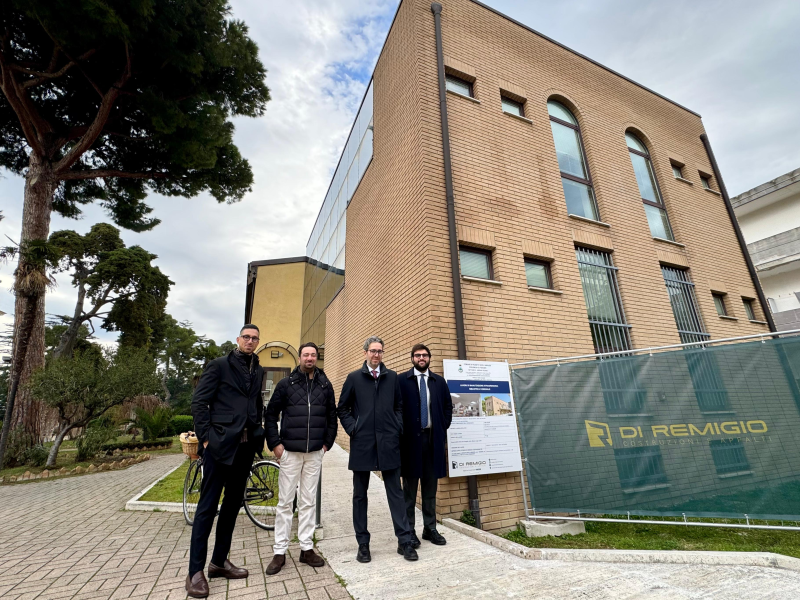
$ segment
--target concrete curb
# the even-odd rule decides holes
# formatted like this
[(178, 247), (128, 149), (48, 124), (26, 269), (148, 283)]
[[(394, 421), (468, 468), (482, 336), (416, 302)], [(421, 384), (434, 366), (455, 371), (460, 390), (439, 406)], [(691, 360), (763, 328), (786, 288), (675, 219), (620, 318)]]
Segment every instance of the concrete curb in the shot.
[(146, 511), (150, 512), (157, 509), (166, 512), (183, 512), (183, 503), (142, 501), (138, 500), (157, 484), (175, 471), (182, 467), (185, 461), (183, 461), (167, 472), (138, 493), (128, 501), (126, 503), (125, 510), (134, 511)]
[(606, 562), (640, 564), (670, 564), (747, 566), (778, 568), (800, 572), (800, 559), (773, 553), (747, 552), (685, 551), (578, 549), (560, 549), (530, 548), (473, 527), (452, 519), (443, 519), (442, 524), (448, 528), (490, 545), (503, 551), (530, 560), (548, 560), (582, 562)]

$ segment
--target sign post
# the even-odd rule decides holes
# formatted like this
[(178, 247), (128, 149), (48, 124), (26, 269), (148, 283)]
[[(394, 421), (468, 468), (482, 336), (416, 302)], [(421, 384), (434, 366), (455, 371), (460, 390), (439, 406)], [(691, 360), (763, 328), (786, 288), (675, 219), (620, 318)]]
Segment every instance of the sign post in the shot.
[(465, 361), (445, 359), (444, 372), (453, 401), (453, 421), (447, 433), (449, 453), (449, 476), (453, 477), (511, 472), (518, 472), (522, 470), (520, 447), (508, 364), (503, 362)]

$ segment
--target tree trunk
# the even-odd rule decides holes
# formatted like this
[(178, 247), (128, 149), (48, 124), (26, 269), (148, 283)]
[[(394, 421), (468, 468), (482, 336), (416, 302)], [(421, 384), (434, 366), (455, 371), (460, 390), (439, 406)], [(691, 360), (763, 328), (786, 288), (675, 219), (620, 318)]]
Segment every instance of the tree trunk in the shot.
[(53, 196), (58, 184), (50, 162), (32, 153), (25, 182), (22, 228), (20, 239), (21, 251), (14, 282), (15, 302), (14, 327), (9, 390), (16, 393), (9, 394), (6, 421), (0, 441), (0, 465), (4, 459), (9, 430), (19, 425), (30, 435), (35, 443), (43, 439), (42, 419), (49, 411), (31, 396), (25, 385), (34, 371), (43, 366), (45, 353), (44, 335), (45, 325), (45, 294), (48, 281), (44, 263), (32, 262), (26, 252), (26, 243), (37, 240), (46, 240), (49, 233)]
[(59, 358), (64, 357), (71, 358), (76, 344), (81, 325), (82, 325), (83, 309), (86, 293), (85, 282), (81, 281), (78, 290), (79, 293), (73, 317), (68, 328), (62, 336), (56, 349), (53, 354), (54, 358)]
[(56, 466), (58, 452), (65, 436), (69, 431), (75, 427), (75, 425), (68, 425), (63, 427), (56, 436), (49, 454), (46, 465), (47, 468), (51, 468)]
[(164, 391), (165, 395), (165, 401), (168, 403), (171, 397), (171, 394), (168, 388), (167, 384), (169, 365), (169, 355), (166, 355), (165, 362), (165, 367), (164, 374), (162, 380), (162, 387)]

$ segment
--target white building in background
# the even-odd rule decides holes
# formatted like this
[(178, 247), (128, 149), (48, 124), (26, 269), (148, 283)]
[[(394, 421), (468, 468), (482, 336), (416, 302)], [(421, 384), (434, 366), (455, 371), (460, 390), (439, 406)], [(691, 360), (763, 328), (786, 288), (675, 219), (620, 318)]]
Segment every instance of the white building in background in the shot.
[(800, 168), (790, 172), (730, 199), (774, 317), (777, 330), (800, 329)]

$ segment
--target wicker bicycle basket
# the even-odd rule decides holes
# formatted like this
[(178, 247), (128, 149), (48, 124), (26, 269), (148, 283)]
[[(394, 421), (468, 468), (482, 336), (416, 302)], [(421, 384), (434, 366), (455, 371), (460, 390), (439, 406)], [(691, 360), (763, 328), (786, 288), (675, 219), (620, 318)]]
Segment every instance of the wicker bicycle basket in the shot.
[(194, 432), (189, 432), (181, 433), (179, 438), (181, 442), (183, 453), (187, 455), (191, 459), (195, 460), (199, 457), (197, 453), (198, 447), (198, 440)]

